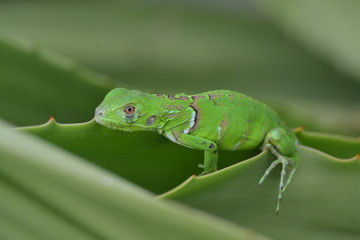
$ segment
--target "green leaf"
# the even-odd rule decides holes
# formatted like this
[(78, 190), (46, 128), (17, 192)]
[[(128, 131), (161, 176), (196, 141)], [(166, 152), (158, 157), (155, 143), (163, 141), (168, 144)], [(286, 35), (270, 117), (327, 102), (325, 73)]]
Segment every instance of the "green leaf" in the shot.
[(289, 126), (297, 127), (301, 126), (308, 130), (329, 133), (333, 133), (347, 135), (356, 137), (360, 135), (360, 103), (354, 102), (346, 106), (338, 103), (332, 103), (321, 101), (304, 101), (300, 99), (295, 100), (291, 100), (283, 98), (276, 101), (270, 100), (265, 102), (274, 109)]
[[(245, 153), (220, 151), (220, 171), (203, 177), (190, 176), (201, 171), (195, 166), (203, 161), (203, 152), (189, 149), (173, 143), (152, 132), (137, 132), (129, 133), (111, 130), (98, 125), (92, 121), (81, 124), (61, 124), (51, 121), (44, 125), (19, 129), (20, 131), (31, 132), (83, 157), (124, 177), (145, 188), (157, 193), (169, 190), (159, 198), (169, 198), (197, 208), (255, 230), (276, 239), (301, 239), (352, 239), (352, 235), (359, 236), (358, 227), (360, 220), (357, 204), (360, 194), (357, 190), (360, 186), (358, 179), (360, 172), (359, 155), (353, 156), (360, 151), (360, 142), (356, 139), (347, 138), (336, 136), (304, 132), (298, 133), (303, 143), (322, 148), (338, 155), (352, 155), (352, 159), (345, 160), (336, 158), (309, 147), (299, 146), (301, 165), (292, 182), (284, 194), (280, 214), (276, 217), (275, 210), (280, 173), (279, 169), (271, 174), (261, 188), (257, 188), (258, 181), (274, 158), (271, 154), (252, 152)], [(237, 162), (250, 156), (255, 157), (238, 163)], [(326, 148), (327, 144), (339, 149)], [(185, 178), (189, 179), (180, 185)]]
[[(60, 56), (39, 46), (49, 47), (95, 69), (115, 77), (118, 85), (124, 87), (128, 84), (142, 90), (169, 94), (184, 91), (190, 93), (214, 89), (226, 89), (238, 90), (265, 102), (280, 113), (290, 127), (304, 126), (308, 129), (359, 136), (359, 96), (360, 86), (324, 60), (317, 57), (300, 47), (293, 40), (288, 38), (271, 23), (259, 15), (244, 14), (245, 11), (230, 15), (222, 10), (201, 9), (185, 4), (178, 5), (154, 3), (139, 1), (110, 1), (106, 4), (95, 1), (88, 2), (78, 1), (59, 3), (52, 1), (31, 1), (0, 3), (0, 97), (1, 117), (17, 125), (31, 125), (45, 122), (50, 115), (62, 122), (82, 122), (91, 119), (94, 110), (109, 89), (115, 86), (115, 81), (104, 75), (93, 72), (83, 67), (75, 61)], [(10, 35), (22, 35), (34, 41), (20, 41), (18, 37), (6, 37)]]
[(318, 1), (304, 0), (291, 0), (287, 1), (275, 0), (259, 0), (257, 1), (266, 13), (274, 17), (282, 28), (310, 48), (328, 59), (333, 64), (344, 71), (356, 76), (356, 80), (360, 81), (360, 57), (359, 53), (360, 49), (359, 45), (360, 39), (360, 30), (358, 26), (360, 19), (358, 12), (360, 6), (360, 2), (355, 0), (347, 1), (334, 1), (322, 0)]
[(52, 52), (38, 47), (26, 41), (20, 41), (16, 42), (15, 39), (8, 40), (3, 36), (0, 35), (0, 60), (1, 64), (0, 73), (0, 105), (1, 111), (0, 116), (13, 123), (19, 125), (29, 125), (42, 123), (47, 120), (50, 116), (54, 116), (64, 122), (85, 121), (93, 116), (93, 110), (110, 88), (114, 86), (106, 77), (95, 73), (80, 66), (75, 62), (66, 58), (59, 56)]
[(157, 201), (153, 199), (153, 195), (138, 188), (124, 180), (87, 162), (86, 161), (37, 138), (3, 128), (4, 124), (0, 121), (0, 214), (0, 239), (7, 239), (114, 239), (191, 239), (195, 240), (202, 239), (206, 240), (211, 239), (267, 239), (250, 230), (236, 226), (231, 223), (167, 201)]
[(0, 4), (0, 32), (25, 37), (57, 52), (75, 59), (97, 71), (108, 74), (117, 80), (131, 85), (140, 90), (169, 93), (186, 92), (190, 94), (213, 89), (228, 89), (237, 90), (262, 99), (266, 96), (274, 98), (280, 97), (323, 100), (347, 103), (357, 100), (360, 87), (326, 61), (309, 52), (292, 39), (285, 36), (274, 23), (248, 9), (241, 9), (237, 12), (205, 7), (198, 7), (190, 1), (172, 1), (165, 3), (161, 1), (132, 0), (112, 1), (85, 1), (74, 0), (65, 2), (47, 1), (33, 1), (11, 2)]
[(308, 147), (300, 146), (299, 150), (301, 165), (292, 182), (284, 193), (279, 215), (275, 215), (275, 210), (280, 171), (274, 172), (259, 189), (256, 185), (261, 176), (269, 165), (272, 158), (269, 153), (263, 153), (253, 158), (204, 177), (192, 178), (177, 188), (161, 196), (161, 198), (173, 199), (192, 207), (200, 209), (263, 233), (275, 239), (335, 239), (349, 240), (359, 238), (360, 212), (358, 206), (358, 201), (360, 194), (358, 190), (360, 186), (359, 178), (360, 174), (360, 156), (345, 160), (335, 158)]
[[(359, 130), (358, 119), (359, 85), (343, 72), (358, 75), (355, 43), (357, 38), (354, 22), (347, 24), (346, 16), (355, 16), (351, 3), (342, 9), (343, 4), (331, 2), (326, 6), (308, 1), (271, 1), (274, 15), (278, 14), (280, 23), (318, 52), (331, 59), (320, 59), (301, 47), (260, 14), (248, 14), (247, 9), (236, 14), (217, 9), (195, 7), (185, 3), (126, 1), (87, 2), (79, 1), (59, 3), (51, 1), (0, 2), (0, 105), (2, 117), (18, 125), (27, 125), (42, 122), (51, 115), (62, 122), (82, 122), (91, 118), (95, 107), (114, 84), (108, 77), (93, 72), (36, 44), (5, 37), (4, 33), (26, 36), (36, 42), (72, 57), (91, 67), (116, 77), (141, 89), (167, 93), (186, 91), (193, 93), (204, 90), (226, 88), (241, 91), (271, 104), (290, 125), (335, 132), (347, 132), (358, 137)], [(280, 171), (273, 172), (261, 188), (256, 187), (258, 180), (275, 157), (265, 152), (220, 152), (220, 171), (203, 177), (193, 176), (201, 171), (197, 165), (203, 161), (203, 153), (174, 144), (153, 132), (128, 133), (108, 130), (92, 121), (79, 124), (58, 124), (52, 118), (47, 124), (14, 130), (2, 130), (5, 125), (0, 123), (0, 239), (263, 239), (260, 235), (239, 226), (244, 226), (277, 239), (356, 239), (360, 238), (358, 204), (360, 139), (306, 132), (297, 133), (302, 144), (312, 147), (300, 146), (301, 168), (284, 194), (280, 215), (274, 215)], [(188, 205), (191, 209), (169, 201), (165, 197)], [(352, 7), (352, 14), (343, 14), (341, 10)], [(332, 66), (331, 61), (339, 61), (340, 70)], [(39, 136), (46, 141), (24, 134), (28, 132)], [(353, 159), (337, 159), (317, 150), (323, 151), (337, 157)], [(122, 178), (131, 181), (145, 189), (140, 189)], [(319, 8), (327, 12), (318, 16)], [(153, 193), (161, 195), (155, 201)], [(198, 208), (208, 213), (199, 213)]]
[[(112, 131), (92, 121), (86, 123), (76, 124), (58, 124), (52, 119), (46, 124), (39, 126), (20, 128), (21, 131), (30, 132), (37, 135), (70, 151), (88, 160), (149, 190), (156, 193), (162, 193), (169, 190), (184, 181), (193, 174), (197, 174), (202, 171), (197, 165), (203, 162), (203, 152), (197, 151), (172, 143), (157, 133), (153, 132), (130, 132)], [(222, 162), (220, 166), (225, 166), (236, 162), (255, 154), (252, 152), (237, 154), (228, 151), (229, 156), (233, 155), (232, 161)], [(173, 154), (181, 151), (182, 154)], [(138, 151), (139, 147), (142, 151)]]
[(303, 144), (330, 154), (337, 157), (342, 158), (349, 158), (353, 157), (358, 154), (360, 154), (360, 138), (353, 138), (334, 135), (317, 133), (304, 131), (297, 132), (297, 136), (301, 143)]

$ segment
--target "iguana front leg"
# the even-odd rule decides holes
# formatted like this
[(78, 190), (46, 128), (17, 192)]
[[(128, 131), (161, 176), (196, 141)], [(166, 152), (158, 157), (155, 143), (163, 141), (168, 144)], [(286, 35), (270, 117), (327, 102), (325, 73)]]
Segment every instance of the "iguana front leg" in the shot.
[(217, 144), (212, 141), (206, 139), (201, 137), (185, 134), (183, 132), (179, 131), (173, 131), (169, 130), (164, 132), (164, 135), (168, 138), (174, 142), (193, 149), (202, 150), (205, 152), (204, 161), (204, 171), (200, 174), (203, 175), (216, 171), (217, 169), (218, 149)]

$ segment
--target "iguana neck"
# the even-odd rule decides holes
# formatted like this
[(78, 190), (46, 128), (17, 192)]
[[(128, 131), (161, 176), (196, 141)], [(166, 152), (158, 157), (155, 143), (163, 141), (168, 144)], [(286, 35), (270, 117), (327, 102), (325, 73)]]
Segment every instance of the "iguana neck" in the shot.
[(151, 94), (152, 98), (153, 96), (159, 104), (158, 104), (160, 116), (162, 120), (161, 126), (159, 132), (165, 131), (185, 123), (191, 118), (192, 112), (192, 108), (188, 106), (192, 101), (191, 97), (184, 95), (175, 95), (175, 96), (159, 94)]

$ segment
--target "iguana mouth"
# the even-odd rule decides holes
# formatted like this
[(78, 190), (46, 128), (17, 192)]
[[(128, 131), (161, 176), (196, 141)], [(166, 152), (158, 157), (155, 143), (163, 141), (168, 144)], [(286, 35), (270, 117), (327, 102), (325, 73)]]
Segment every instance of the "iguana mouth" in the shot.
[(101, 125), (102, 125), (111, 129), (122, 130), (123, 130), (124, 125), (123, 127), (123, 125), (121, 125), (115, 123), (116, 121), (114, 120), (101, 117), (96, 116), (95, 119), (95, 121)]
[(134, 130), (129, 128), (129, 126), (127, 125), (123, 125), (115, 123), (116, 121), (111, 119), (100, 117), (95, 117), (95, 121), (101, 125), (114, 130), (119, 130), (127, 132), (133, 132)]

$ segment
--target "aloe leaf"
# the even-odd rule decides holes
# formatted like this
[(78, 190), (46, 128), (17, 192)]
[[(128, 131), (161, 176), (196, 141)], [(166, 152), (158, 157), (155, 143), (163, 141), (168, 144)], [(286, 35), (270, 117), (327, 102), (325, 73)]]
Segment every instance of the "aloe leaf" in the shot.
[[(360, 85), (341, 81), (330, 67), (323, 69), (323, 65), (298, 51), (297, 47), (272, 28), (270, 24), (255, 18), (240, 16), (234, 19), (225, 17), (221, 14), (215, 16), (205, 12), (202, 18), (216, 22), (221, 22), (228, 27), (221, 39), (213, 38), (222, 27), (217, 24), (215, 29), (202, 28), (209, 37), (199, 36), (196, 30), (201, 24), (194, 29), (189, 25), (191, 34), (183, 36), (190, 46), (185, 46), (181, 53), (171, 45), (160, 45), (153, 49), (151, 63), (156, 63), (161, 57), (159, 52), (170, 52), (174, 60), (164, 61), (170, 65), (160, 71), (150, 70), (148, 65), (123, 70), (129, 74), (116, 75), (122, 82), (116, 81), (119, 86), (134, 88), (125, 84), (137, 85), (141, 89), (152, 92), (157, 92), (169, 94), (187, 90), (192, 93), (202, 90), (225, 88), (241, 91), (270, 104), (273, 109), (277, 110), (290, 126), (304, 125), (308, 129), (358, 135), (360, 131), (358, 122), (359, 114), (357, 101)], [(97, 73), (85, 68), (75, 61), (61, 56), (40, 46), (33, 42), (3, 34), (0, 29), (0, 94), (1, 117), (17, 125), (30, 125), (42, 123), (51, 115), (62, 122), (82, 122), (91, 118), (95, 107), (99, 104), (107, 91), (116, 86), (115, 81), (105, 75)], [(119, 31), (110, 31), (111, 37), (107, 37), (121, 50), (117, 51), (113, 49), (100, 52), (80, 49), (85, 45), (74, 40), (60, 39), (72, 36), (65, 35), (54, 37), (62, 44), (70, 41), (72, 47), (65, 52), (71, 56), (79, 49), (94, 57), (88, 60), (106, 61), (106, 67), (126, 61), (111, 55), (119, 52), (132, 41), (123, 38), (127, 33), (117, 35)], [(24, 15), (14, 18), (20, 7), (25, 12), (37, 11), (48, 4), (49, 10), (29, 15), (36, 16), (44, 14), (48, 17), (53, 16), (49, 9), (54, 10), (55, 4), (42, 2), (34, 4), (35, 8), (25, 6), (25, 2), (15, 6), (11, 3), (0, 8), (0, 26), (11, 22), (6, 16), (17, 19), (13, 29), (21, 28), (20, 20)], [(188, 69), (186, 64), (178, 61), (179, 56), (190, 49), (201, 49), (206, 41), (210, 41), (210, 45), (217, 45), (225, 48), (219, 52), (215, 47), (207, 48), (209, 56), (201, 54), (196, 55), (201, 58)], [(133, 15), (128, 13), (120, 15), (131, 21), (133, 27), (143, 29), (143, 34), (147, 35), (149, 20), (140, 18), (139, 22), (133, 21)], [(135, 56), (136, 62), (146, 58), (146, 51), (140, 51), (138, 55), (134, 56), (135, 49), (129, 48), (129, 55), (118, 53), (119, 58), (131, 59)], [(69, 5), (56, 6), (56, 11), (62, 8), (83, 14), (88, 17), (88, 21), (95, 21), (93, 15), (86, 15), (81, 4), (73, 8)], [(271, 51), (286, 53), (278, 62), (264, 60)], [(245, 29), (256, 29), (255, 33), (250, 34), (244, 39)], [(234, 28), (240, 23), (244, 32), (235, 33)], [(267, 88), (261, 87), (264, 79), (272, 83)], [(181, 19), (187, 16), (185, 12), (179, 11), (177, 17)], [(234, 59), (226, 58), (226, 54), (234, 54), (235, 48), (239, 55), (233, 55)], [(193, 12), (189, 21), (196, 22), (197, 14)], [(309, 96), (315, 96), (322, 101), (314, 103)], [(122, 22), (124, 29), (131, 29), (126, 27), (130, 22)], [(256, 56), (257, 61), (248, 63), (249, 59)], [(151, 17), (155, 17), (158, 10), (153, 9)], [(250, 49), (251, 57), (242, 54)], [(131, 11), (141, 11), (134, 5)], [(137, 84), (134, 77), (144, 81)], [(106, 18), (101, 11), (98, 18)], [(117, 5), (114, 9), (125, 11)], [(75, 54), (76, 59), (86, 60)], [(38, 37), (42, 34), (30, 31)], [(120, 65), (110, 67), (118, 70)], [(270, 69), (267, 71), (258, 71), (258, 69)], [(219, 58), (227, 61), (217, 62)], [(328, 86), (324, 92), (323, 85)], [(212, 70), (221, 71), (215, 74)], [(91, 37), (85, 41), (93, 41)], [(296, 94), (292, 92), (296, 86)], [(32, 23), (28, 20), (25, 25)], [(180, 69), (168, 70), (175, 67)], [(259, 43), (256, 39), (262, 39)], [(103, 60), (98, 56), (104, 56)], [(304, 101), (304, 95), (308, 100)]]
[(359, 155), (351, 159), (337, 159), (309, 147), (299, 146), (301, 165), (292, 182), (284, 193), (279, 215), (275, 215), (275, 210), (280, 171), (274, 172), (260, 188), (256, 187), (258, 181), (270, 163), (271, 158), (268, 153), (263, 153), (251, 159), (242, 162), (207, 176), (194, 178), (190, 178), (187, 182), (160, 197), (178, 201), (195, 208), (200, 209), (263, 233), (275, 239), (338, 239), (347, 240), (359, 238), (360, 212), (358, 208), (359, 191), (360, 159)]
[[(174, 144), (155, 133), (148, 132), (130, 133), (112, 131), (98, 125), (93, 121), (77, 124), (57, 124), (52, 117), (47, 124), (12, 130), (0, 130), (0, 239), (11, 239), (150, 239), (263, 239), (260, 235), (239, 226), (244, 226), (277, 239), (359, 239), (359, 214), (356, 201), (359, 197), (359, 139), (303, 131), (296, 134), (303, 145), (299, 147), (302, 166), (284, 195), (280, 215), (274, 216), (279, 181), (279, 171), (272, 173), (261, 188), (255, 188), (258, 180), (274, 158), (267, 152), (220, 152), (220, 171), (203, 177), (194, 176), (201, 171), (197, 166), (203, 159), (203, 153)], [(42, 122), (52, 114), (62, 122), (80, 122), (91, 118), (95, 107), (109, 89), (115, 86), (114, 82), (106, 77), (84, 68), (75, 62), (57, 55), (34, 44), (6, 38), (2, 32), (14, 32), (34, 39), (43, 44), (82, 61), (95, 69), (106, 72), (146, 90), (173, 92), (230, 88), (271, 100), (292, 99), (297, 104), (282, 109), (290, 125), (305, 123), (317, 129), (347, 132), (358, 136), (357, 112), (359, 85), (334, 67), (325, 59), (319, 59), (298, 46), (296, 42), (282, 35), (273, 23), (254, 15), (230, 15), (226, 12), (184, 7), (175, 9), (171, 4), (148, 4), (143, 1), (108, 2), (108, 5), (96, 2), (86, 3), (75, 1), (64, 4), (55, 4), (51, 2), (23, 2), (15, 3), (0, 3), (0, 105), (2, 117), (18, 125), (27, 125)], [(296, 11), (296, 0), (274, 5), (274, 12), (279, 11), (281, 21), (289, 21), (290, 30), (332, 59), (338, 59), (343, 71), (358, 75), (356, 59), (349, 49), (354, 49), (353, 43), (339, 47), (341, 38), (321, 39), (319, 34), (310, 32), (322, 25), (317, 23), (302, 32), (304, 14), (311, 14), (310, 20), (315, 19), (312, 11)], [(317, 109), (310, 101), (303, 105), (301, 98), (321, 100)], [(192, 209), (172, 203), (167, 198), (189, 205)], [(313, 3), (304, 1), (300, 10), (311, 7)], [(47, 23), (47, 28), (38, 28), (40, 20)], [(329, 107), (335, 100), (340, 103), (338, 108)], [(36, 134), (47, 141), (42, 141), (26, 132)], [(327, 9), (337, 13), (332, 2)], [(345, 28), (346, 36), (356, 36)], [(198, 213), (197, 209), (201, 209), (209, 214)], [(298, 13), (289, 17), (286, 12)], [(162, 194), (154, 201), (155, 194)], [(281, 109), (281, 104), (272, 107)]]
[(326, 1), (296, 0), (285, 1), (273, 0), (268, 1), (258, 0), (257, 2), (268, 15), (272, 16), (283, 29), (314, 51), (329, 59), (330, 62), (346, 72), (356, 76), (355, 80), (360, 80), (360, 58), (359, 51), (360, 31), (358, 25), (360, 18), (357, 10), (360, 6), (359, 1)]
[(360, 138), (348, 137), (330, 134), (326, 134), (313, 132), (304, 131), (300, 131), (296, 133), (299, 140), (303, 144), (330, 154), (337, 157), (342, 158), (350, 158), (360, 153)]
[(10, 40), (0, 34), (0, 60), (1, 64), (0, 73), (0, 99), (1, 117), (17, 125), (25, 125), (38, 124), (43, 122), (51, 116), (54, 116), (64, 122), (68, 122), (85, 121), (91, 117), (94, 109), (106, 93), (114, 84), (106, 77), (82, 67), (72, 60), (60, 56), (48, 50), (43, 49), (27, 41), (17, 41), (13, 39)]
[(289, 126), (297, 127), (301, 126), (308, 130), (319, 132), (339, 134), (356, 137), (360, 135), (360, 102), (355, 101), (348, 105), (343, 105), (338, 103), (334, 103), (321, 101), (313, 102), (315, 101), (304, 101), (300, 99), (296, 100), (288, 100), (284, 98), (283, 100), (271, 101), (270, 98), (267, 102), (278, 114), (283, 119), (284, 119)]
[(62, 3), (51, 1), (34, 1), (10, 2), (0, 4), (0, 32), (24, 37), (64, 55), (68, 56), (95, 70), (112, 76), (123, 83), (131, 84), (137, 89), (149, 91), (158, 91), (171, 94), (178, 92), (194, 93), (214, 89), (232, 89), (260, 98), (267, 96), (274, 98), (279, 97), (324, 100), (344, 103), (344, 105), (357, 99), (360, 88), (357, 83), (352, 82), (350, 77), (343, 74), (325, 60), (309, 52), (292, 39), (284, 35), (275, 24), (256, 12), (245, 8), (229, 11), (206, 7), (197, 7), (190, 1), (150, 1), (138, 0), (108, 1), (90, 1), (86, 2), (76, 0)]
[[(280, 172), (276, 171), (269, 177), (261, 188), (256, 187), (261, 176), (274, 158), (271, 154), (264, 152), (257, 155), (257, 152), (249, 152), (245, 154), (240, 152), (220, 152), (220, 171), (203, 177), (192, 176), (200, 171), (195, 166), (203, 160), (202, 152), (185, 148), (166, 140), (156, 133), (148, 132), (137, 132), (129, 133), (111, 130), (101, 126), (92, 121), (80, 124), (59, 124), (52, 120), (45, 125), (18, 129), (19, 131), (30, 132), (39, 136), (118, 174), (155, 193), (168, 192), (161, 195), (160, 198), (168, 198), (208, 212), (257, 231), (277, 239), (287, 239), (286, 236), (295, 236), (291, 239), (301, 239), (304, 235), (308, 239), (326, 238), (335, 239), (339, 236), (343, 239), (351, 239), (350, 235), (357, 232), (357, 227), (360, 222), (360, 216), (356, 210), (357, 200), (360, 196), (356, 190), (359, 186), (357, 179), (360, 174), (359, 155), (355, 155), (360, 148), (358, 139), (336, 136), (305, 132), (298, 133), (300, 139), (305, 144), (322, 147), (330, 153), (352, 156), (352, 159), (339, 159), (309, 147), (299, 146), (301, 166), (293, 181), (284, 194), (280, 215), (275, 216), (275, 210)], [(250, 155), (255, 157), (238, 163), (242, 159), (247, 159)], [(324, 147), (328, 144), (339, 150)], [(336, 212), (336, 219), (329, 217)], [(351, 223), (347, 224), (348, 219), (352, 219)]]
[[(201, 169), (197, 165), (203, 162), (203, 153), (174, 144), (155, 132), (125, 132), (110, 130), (92, 121), (78, 124), (60, 124), (51, 119), (48, 123), (38, 126), (19, 128), (20, 131), (29, 132), (37, 135), (76, 154), (133, 182), (155, 193), (162, 193), (171, 189), (187, 179), (190, 175), (200, 173)], [(233, 161), (225, 161), (221, 163), (222, 166), (231, 164), (255, 154), (251, 152), (244, 153), (239, 155), (232, 152), (226, 152), (225, 154), (234, 157), (229, 157)]]
[(108, 172), (87, 162), (83, 159), (32, 136), (2, 128), (4, 124), (0, 122), (0, 194), (0, 236), (6, 239), (128, 239), (215, 239), (267, 239), (248, 229), (244, 229), (231, 223), (167, 201), (158, 201), (153, 199), (153, 195)]

